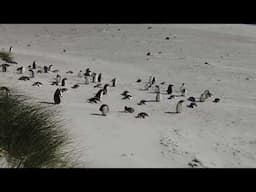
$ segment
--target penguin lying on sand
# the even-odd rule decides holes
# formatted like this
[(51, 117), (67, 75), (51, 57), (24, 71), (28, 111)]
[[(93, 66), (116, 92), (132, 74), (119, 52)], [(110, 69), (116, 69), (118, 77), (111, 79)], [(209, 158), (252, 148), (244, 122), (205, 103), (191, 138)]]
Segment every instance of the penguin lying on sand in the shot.
[(66, 74), (73, 74), (73, 71), (67, 71)]
[(142, 100), (137, 104), (140, 105), (145, 105), (146, 104), (146, 100)]
[(87, 100), (89, 103), (97, 103), (101, 102), (98, 98), (94, 97), (91, 98)]
[(141, 112), (137, 114), (138, 115), (134, 117), (136, 118), (142, 118), (149, 117), (149, 115), (148, 114), (144, 112)]
[(56, 70), (51, 71), (54, 73), (56, 73), (60, 72), (60, 71), (56, 69)]
[(187, 107), (192, 108), (197, 107), (197, 104), (195, 102), (191, 102), (188, 106), (187, 104)]
[(79, 84), (76, 84), (71, 87), (71, 88), (75, 89), (79, 87)]
[(23, 76), (21, 77), (17, 80), (22, 80), (27, 81), (25, 80), (29, 80), (31, 79), (27, 76)]
[(34, 83), (33, 82), (32, 86), (38, 86), (39, 88), (40, 85), (44, 85), (40, 82), (38, 81)]
[(197, 102), (196, 101), (195, 97), (190, 97), (186, 100), (193, 102)]
[(134, 113), (135, 109), (134, 111), (134, 108), (125, 106), (124, 109), (124, 111), (130, 113)]

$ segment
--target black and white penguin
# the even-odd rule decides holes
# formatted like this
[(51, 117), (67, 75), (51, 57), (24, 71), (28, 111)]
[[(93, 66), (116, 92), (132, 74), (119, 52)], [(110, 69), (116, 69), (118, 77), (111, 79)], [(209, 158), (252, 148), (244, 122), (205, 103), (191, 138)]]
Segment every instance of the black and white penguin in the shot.
[(7, 72), (7, 67), (11, 66), (8, 64), (3, 64), (1, 65), (2, 69), (2, 72)]
[(100, 102), (103, 95), (103, 89), (101, 89), (96, 93), (95, 98), (97, 98)]
[(211, 94), (209, 90), (205, 90), (204, 93), (206, 97), (207, 100), (209, 97), (212, 97), (212, 92)]
[(56, 76), (56, 82), (58, 86), (61, 81), (61, 77), (58, 73)]
[(38, 87), (42, 85), (44, 85), (40, 82), (38, 81), (34, 83), (33, 82), (32, 86), (38, 86)]
[(53, 65), (52, 64), (48, 66), (48, 71), (51, 71)]
[(125, 96), (130, 92), (126, 90), (124, 92), (119, 95)]
[(109, 84), (105, 84), (103, 88), (103, 95), (107, 95)]
[(17, 70), (19, 74), (24, 74), (25, 72), (25, 67), (23, 66), (20, 67), (15, 70)]
[(109, 106), (106, 104), (102, 104), (99, 109), (99, 111), (103, 112), (102, 113), (102, 116), (106, 116), (107, 114), (108, 112), (109, 114), (110, 109), (109, 111)]
[(23, 76), (21, 77), (17, 80), (21, 80), (26, 81), (31, 79), (27, 76)]
[(35, 74), (33, 70), (31, 69), (29, 70), (30, 74), (30, 78), (34, 78), (35, 76)]
[(122, 98), (123, 100), (128, 99), (129, 99), (129, 100), (133, 98), (132, 95), (128, 94), (126, 95)]
[(61, 92), (59, 88), (57, 88), (54, 94), (54, 103), (56, 104), (60, 104), (61, 102)]
[(169, 95), (173, 93), (173, 84), (169, 84), (167, 90), (167, 94), (169, 94)]
[(10, 91), (8, 87), (2, 86), (4, 87), (0, 87), (0, 91), (4, 93), (6, 97), (7, 95), (7, 98), (10, 94)]
[(46, 66), (43, 67), (44, 73), (48, 73), (48, 67)]
[(188, 106), (187, 104), (187, 107), (192, 108), (197, 107), (197, 104), (195, 102), (191, 102)]
[(13, 47), (11, 45), (9, 49), (9, 54), (12, 53), (13, 49)]
[(152, 85), (156, 82), (156, 78), (154, 77), (153, 76), (151, 83)]
[(157, 85), (155, 87), (155, 93), (160, 93), (160, 87), (161, 86)]
[(145, 105), (146, 104), (146, 100), (142, 100), (137, 104), (140, 105)]
[(136, 118), (142, 118), (149, 117), (149, 115), (148, 114), (144, 112), (141, 112), (137, 114), (138, 115), (134, 117)]
[(36, 61), (33, 61), (32, 68), (32, 69), (36, 69)]
[(197, 102), (196, 101), (195, 97), (190, 97), (186, 100), (193, 102)]
[(181, 100), (177, 103), (176, 108), (176, 113), (181, 113), (182, 109), (182, 104), (184, 101), (185, 100)]
[(142, 82), (142, 81), (143, 80), (139, 79), (135, 82), (139, 83)]
[(91, 76), (91, 71), (88, 67), (85, 72), (84, 76)]
[(102, 81), (102, 75), (103, 74), (99, 73), (97, 80), (99, 83)]
[(216, 98), (212, 101), (216, 103), (220, 102), (220, 98)]
[(204, 101), (208, 98), (207, 97), (205, 92), (201, 94), (199, 98), (200, 103), (201, 102), (206, 102)]
[(124, 111), (130, 113), (134, 113), (135, 109), (134, 111), (134, 108), (125, 106), (124, 109)]
[(113, 78), (111, 81), (112, 83), (112, 87), (116, 87), (116, 84), (117, 78)]
[(87, 100), (89, 103), (96, 103), (101, 102), (98, 98), (94, 97), (90, 98)]
[(97, 75), (94, 71), (91, 76), (92, 78), (92, 83), (95, 83), (96, 78), (96, 74)]
[(102, 88), (102, 84), (100, 83), (99, 83), (95, 85), (94, 88)]
[(70, 88), (75, 89), (79, 87), (79, 84), (76, 84), (74, 85)]
[(56, 73), (61, 72), (58, 70), (56, 69), (51, 72)]
[(61, 84), (61, 86), (65, 86), (66, 84), (66, 82), (67, 78), (63, 78)]
[(159, 102), (160, 102), (161, 98), (161, 96), (160, 92), (157, 92), (156, 95), (156, 100), (154, 101)]
[(185, 88), (184, 87), (181, 91), (181, 96), (185, 96), (186, 92), (187, 94), (187, 89)]
[(182, 92), (182, 91), (185, 87), (185, 83), (182, 83), (182, 84), (179, 89), (180, 92)]
[(80, 70), (77, 76), (80, 78), (84, 77), (83, 76), (83, 74), (82, 70)]
[(44, 72), (40, 69), (36, 71), (38, 72), (36, 73), (42, 73)]
[(89, 76), (84, 76), (86, 86), (87, 85), (89, 84)]
[(71, 71), (67, 71), (66, 74), (73, 74), (73, 71), (69, 70)]
[(61, 92), (61, 93), (65, 93), (69, 91), (68, 90), (67, 88), (59, 88)]

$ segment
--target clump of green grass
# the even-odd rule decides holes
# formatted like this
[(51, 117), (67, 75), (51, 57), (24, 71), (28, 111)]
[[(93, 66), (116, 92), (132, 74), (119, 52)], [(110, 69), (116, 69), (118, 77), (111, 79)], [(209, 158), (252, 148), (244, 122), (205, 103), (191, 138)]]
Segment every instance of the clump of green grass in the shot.
[(12, 168), (69, 168), (79, 166), (79, 162), (75, 159), (74, 152), (68, 149), (71, 141), (60, 120), (56, 120), (57, 115), (57, 111), (47, 109), (47, 108), (37, 104), (32, 104), (23, 96), (19, 96), (11, 95), (7, 96), (3, 94), (0, 94), (0, 160), (4, 160), (7, 167)]
[(2, 50), (1, 52), (0, 50), (0, 57), (3, 61), (8, 62), (14, 62), (13, 59), (14, 59), (13, 54)]

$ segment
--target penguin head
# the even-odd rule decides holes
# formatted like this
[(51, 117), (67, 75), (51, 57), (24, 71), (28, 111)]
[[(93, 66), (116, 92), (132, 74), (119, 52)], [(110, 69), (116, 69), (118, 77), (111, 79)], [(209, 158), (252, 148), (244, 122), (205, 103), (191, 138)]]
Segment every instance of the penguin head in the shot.
[(180, 100), (179, 103), (183, 103), (184, 101), (185, 100)]

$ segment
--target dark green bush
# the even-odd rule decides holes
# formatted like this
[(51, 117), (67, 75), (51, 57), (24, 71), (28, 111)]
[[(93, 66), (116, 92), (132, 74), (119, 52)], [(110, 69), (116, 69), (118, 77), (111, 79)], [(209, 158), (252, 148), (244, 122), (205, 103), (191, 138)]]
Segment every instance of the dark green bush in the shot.
[(74, 167), (80, 164), (74, 158), (74, 152), (69, 149), (71, 141), (60, 120), (56, 120), (57, 116), (57, 111), (53, 110), (50, 110), (42, 105), (29, 103), (27, 98), (23, 96), (16, 96), (12, 94), (8, 96), (1, 94), (0, 95), (0, 159), (4, 160), (7, 167), (16, 168), (59, 168)]
[(13, 55), (11, 53), (4, 51), (0, 51), (0, 58), (4, 61), (9, 62), (13, 62)]

